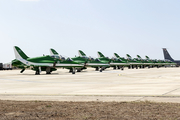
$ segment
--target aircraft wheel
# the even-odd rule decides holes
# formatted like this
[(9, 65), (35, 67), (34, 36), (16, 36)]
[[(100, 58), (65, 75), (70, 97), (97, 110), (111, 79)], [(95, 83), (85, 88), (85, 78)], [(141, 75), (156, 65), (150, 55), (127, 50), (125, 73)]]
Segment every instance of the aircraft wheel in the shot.
[(98, 67), (94, 70), (97, 71), (99, 70), (99, 67)]
[(72, 72), (72, 74), (75, 74), (75, 72)]
[(115, 70), (116, 68), (116, 66), (112, 68)]
[(70, 68), (69, 73), (74, 71), (71, 69)]
[(51, 74), (51, 72), (46, 72), (46, 74)]
[(35, 75), (40, 75), (39, 71), (36, 71)]
[(81, 72), (81, 69), (77, 69), (77, 72)]
[(121, 69), (122, 70), (124, 70), (123, 66)]
[(102, 70), (99, 71), (102, 72)]

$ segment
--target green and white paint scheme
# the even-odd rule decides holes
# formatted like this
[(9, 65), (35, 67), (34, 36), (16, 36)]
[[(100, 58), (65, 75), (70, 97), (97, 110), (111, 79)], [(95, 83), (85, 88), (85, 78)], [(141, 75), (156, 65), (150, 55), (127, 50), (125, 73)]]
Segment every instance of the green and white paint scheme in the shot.
[[(86, 67), (91, 67), (96, 68), (96, 71), (100, 70), (99, 69), (99, 67), (100, 69), (101, 67), (100, 71), (101, 73), (103, 69), (101, 68), (105, 67), (109, 66), (109, 64), (106, 64), (97, 59), (91, 58), (92, 57), (87, 57), (85, 53), (81, 50), (78, 50), (78, 52), (79, 56), (71, 58), (72, 60), (78, 63), (83, 65), (83, 67), (79, 68), (77, 68), (77, 72), (81, 72), (82, 70), (88, 68)], [(51, 54), (53, 55), (57, 54), (55, 55), (59, 55), (55, 50), (51, 48), (50, 51)], [(71, 72), (71, 69), (70, 70)]]
[(90, 67), (96, 68), (95, 69), (97, 72), (100, 68), (100, 72), (102, 72), (105, 68), (109, 67), (109, 64), (105, 62), (104, 62), (97, 58), (87, 57), (85, 53), (81, 50), (78, 51), (79, 55), (79, 56), (83, 57), (87, 59), (87, 61), (85, 65), (85, 66)]
[(153, 66), (158, 68), (161, 67), (167, 67), (176, 66), (176, 63), (173, 62), (168, 60), (156, 60), (158, 59), (153, 60), (151, 59), (147, 56), (145, 56), (147, 60), (148, 60), (154, 63), (154, 65)]
[(126, 54), (128, 62), (129, 62), (132, 68), (134, 68), (138, 69), (138, 67), (142, 68), (144, 64), (142, 63), (143, 62), (138, 59), (133, 58), (135, 59), (133, 59), (129, 54)]
[[(26, 68), (31, 67), (32, 70), (36, 71), (35, 73), (36, 75), (40, 74), (41, 71), (46, 71), (46, 74), (51, 74), (51, 72), (56, 70), (56, 67), (68, 68), (72, 68), (72, 74), (75, 74), (75, 69), (84, 66), (80, 64), (71, 60), (70, 58), (67, 59), (62, 61), (62, 60), (59, 59), (59, 57), (52, 55), (51, 56), (49, 55), (37, 57), (31, 58), (28, 57), (19, 47), (15, 46), (14, 45), (14, 50), (16, 59), (12, 61), (12, 65), (15, 66), (19, 67), (19, 65), (22, 69), (21, 74)], [(25, 67), (22, 67), (23, 66)]]
[(153, 62), (148, 59), (142, 59), (140, 55), (137, 55), (137, 58), (134, 59), (139, 60), (143, 63), (142, 68), (149, 67), (147, 68), (152, 68), (154, 66), (154, 62)]
[(97, 54), (98, 54), (98, 58), (102, 61), (110, 64), (110, 67), (113, 67), (113, 69), (117, 69), (115, 68), (119, 69), (124, 70), (124, 67), (129, 66), (129, 63), (120, 59), (116, 57), (114, 57), (111, 59), (107, 57), (105, 57), (102, 53), (98, 51)]

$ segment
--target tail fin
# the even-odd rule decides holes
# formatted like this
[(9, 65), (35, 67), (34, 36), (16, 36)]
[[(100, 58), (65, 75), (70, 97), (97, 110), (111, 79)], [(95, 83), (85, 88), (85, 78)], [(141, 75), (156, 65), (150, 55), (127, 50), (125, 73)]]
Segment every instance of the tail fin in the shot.
[(120, 56), (116, 53), (114, 53), (114, 57), (116, 58), (120, 58)]
[(142, 59), (140, 55), (137, 55), (138, 58)]
[(86, 55), (83, 51), (79, 50), (78, 52), (80, 57), (81, 56), (82, 58), (82, 56), (86, 56)]
[(128, 54), (126, 54), (127, 58), (133, 58)]
[(150, 58), (148, 56), (144, 56), (147, 57), (145, 58), (149, 60)]
[(30, 58), (19, 48), (20, 47), (14, 46), (14, 51), (16, 59), (25, 59)]
[(168, 52), (166, 48), (163, 48), (164, 59), (167, 60), (174, 61), (174, 59), (172, 59), (172, 58)]
[(53, 55), (59, 55), (55, 50), (51, 48), (50, 50), (50, 54)]
[(105, 57), (102, 53), (98, 51), (97, 53), (99, 58), (101, 57)]

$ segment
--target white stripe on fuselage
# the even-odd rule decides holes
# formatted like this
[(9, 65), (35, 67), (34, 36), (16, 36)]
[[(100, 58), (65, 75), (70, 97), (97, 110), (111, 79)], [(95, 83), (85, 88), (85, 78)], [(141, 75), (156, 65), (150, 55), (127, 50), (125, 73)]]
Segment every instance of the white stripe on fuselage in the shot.
[(110, 63), (110, 65), (129, 65), (129, 63)]
[[(55, 65), (52, 63), (38, 63), (30, 62), (24, 59), (17, 59), (28, 66), (33, 66), (31, 65), (36, 66), (47, 66), (52, 67)], [(74, 66), (82, 67), (85, 65), (79, 64), (67, 64), (61, 63), (63, 64), (58, 63), (60, 64), (56, 64), (55, 67), (61, 67)]]
[(92, 63), (86, 63), (87, 67), (88, 65), (91, 66), (109, 66), (109, 64), (104, 64)]

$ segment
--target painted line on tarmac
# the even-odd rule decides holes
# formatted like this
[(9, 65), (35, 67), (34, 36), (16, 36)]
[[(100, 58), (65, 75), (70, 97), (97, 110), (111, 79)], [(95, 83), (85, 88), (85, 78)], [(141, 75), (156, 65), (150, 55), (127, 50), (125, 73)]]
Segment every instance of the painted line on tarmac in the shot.
[(180, 89), (180, 87), (175, 89), (174, 89), (170, 91), (163, 94), (161, 95), (166, 95), (179, 89)]

